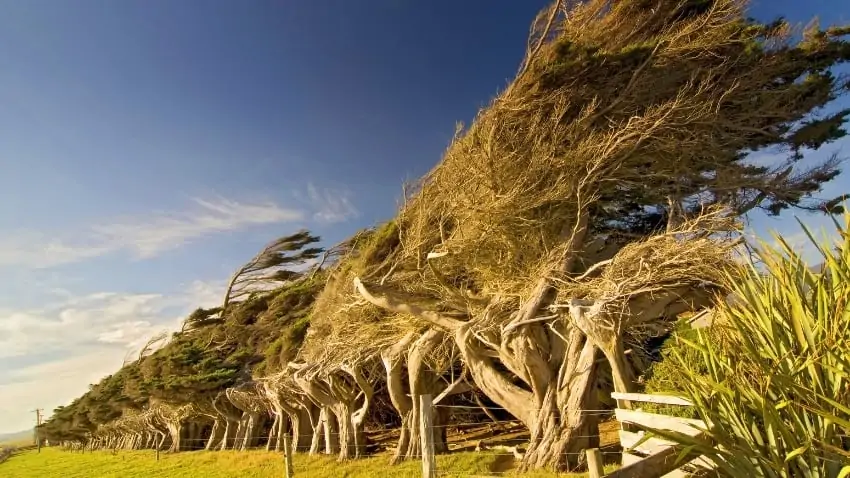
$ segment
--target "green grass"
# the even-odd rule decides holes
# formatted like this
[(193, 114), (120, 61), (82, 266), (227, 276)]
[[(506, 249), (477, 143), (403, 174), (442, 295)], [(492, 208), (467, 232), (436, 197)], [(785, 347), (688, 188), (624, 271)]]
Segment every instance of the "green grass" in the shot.
[[(37, 478), (113, 477), (117, 478), (150, 477), (222, 478), (237, 476), (241, 478), (279, 478), (284, 476), (281, 454), (262, 451), (237, 452), (233, 451), (206, 452), (202, 451), (173, 454), (162, 454), (158, 463), (153, 451), (120, 451), (114, 455), (110, 452), (100, 451), (92, 453), (69, 452), (54, 448), (43, 448), (40, 454), (30, 451), (14, 456), (0, 466), (0, 476), (7, 478)], [(387, 455), (340, 463), (329, 457), (297, 455), (294, 464), (295, 477), (316, 478), (385, 478), (406, 477), (417, 478), (421, 476), (421, 463), (409, 462), (390, 467)], [(510, 468), (512, 457), (484, 452), (465, 452), (437, 457), (438, 473), (442, 476), (460, 477), (474, 475), (488, 475), (495, 471)], [(528, 478), (542, 478), (582, 476), (541, 472), (517, 475), (508, 472), (507, 476), (520, 476)]]

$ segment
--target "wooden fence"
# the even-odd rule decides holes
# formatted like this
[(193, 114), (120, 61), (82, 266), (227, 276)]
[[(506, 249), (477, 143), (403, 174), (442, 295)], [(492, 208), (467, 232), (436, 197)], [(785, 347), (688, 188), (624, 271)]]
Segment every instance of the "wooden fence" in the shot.
[[(639, 403), (652, 403), (672, 406), (691, 407), (691, 403), (679, 397), (643, 394), (612, 393), (612, 397), (621, 404), (630, 403), (632, 408), (616, 408), (616, 419), (622, 424), (619, 434), (621, 444), (623, 448), (622, 461), (622, 468), (605, 476), (605, 478), (676, 478), (689, 476), (700, 471), (705, 471), (713, 468), (713, 463), (697, 454), (685, 453), (682, 457), (683, 448), (672, 442), (656, 436), (645, 437), (639, 426), (662, 430), (668, 430), (698, 437), (706, 427), (704, 422), (699, 420), (645, 412), (640, 409)], [(595, 460), (588, 455), (589, 463)]]

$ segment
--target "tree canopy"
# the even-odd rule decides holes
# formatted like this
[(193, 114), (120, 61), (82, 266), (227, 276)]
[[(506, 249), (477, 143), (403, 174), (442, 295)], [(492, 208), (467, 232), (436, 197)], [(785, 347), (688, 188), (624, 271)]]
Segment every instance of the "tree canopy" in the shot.
[[(325, 271), (296, 271), (279, 268), (276, 277), (281, 277), (280, 271), (287, 271), (287, 281), (273, 289), (237, 297), (222, 317), (222, 308), (197, 309), (186, 318), (181, 331), (174, 332), (165, 344), (155, 350), (143, 350), (138, 359), (125, 364), (120, 370), (91, 386), (88, 392), (67, 406), (58, 408), (42, 428), (43, 437), (60, 440), (82, 437), (121, 416), (124, 410), (143, 410), (153, 399), (176, 405), (212, 402), (220, 392), (236, 384), (253, 370), (270, 373), (278, 370), (293, 358), (303, 339), (310, 320), (310, 310), (315, 296), (324, 284)], [(275, 260), (278, 265), (302, 265), (304, 259), (321, 253), (322, 249), (305, 247), (319, 240), (305, 231), (274, 242), (282, 245), (275, 250), (291, 254), (282, 260)]]

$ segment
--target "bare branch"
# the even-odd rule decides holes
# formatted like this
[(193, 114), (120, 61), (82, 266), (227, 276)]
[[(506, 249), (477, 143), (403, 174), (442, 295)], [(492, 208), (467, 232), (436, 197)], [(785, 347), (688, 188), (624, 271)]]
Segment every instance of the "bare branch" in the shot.
[(418, 306), (400, 301), (388, 295), (381, 297), (377, 297), (370, 293), (366, 287), (356, 276), (354, 280), (354, 285), (356, 289), (362, 297), (372, 304), (383, 309), (398, 313), (408, 314), (412, 316), (426, 321), (438, 327), (451, 331), (456, 329), (461, 326), (465, 322), (431, 311), (425, 310)]

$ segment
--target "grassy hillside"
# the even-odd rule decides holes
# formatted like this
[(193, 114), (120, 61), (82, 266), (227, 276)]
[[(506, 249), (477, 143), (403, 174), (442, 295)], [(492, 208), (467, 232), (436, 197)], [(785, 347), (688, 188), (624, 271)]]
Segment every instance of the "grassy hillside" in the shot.
[[(283, 462), (280, 454), (262, 451), (191, 452), (176, 454), (162, 454), (158, 463), (152, 451), (121, 451), (114, 455), (110, 452), (74, 453), (46, 447), (40, 454), (30, 451), (15, 456), (0, 466), (0, 474), (5, 478), (34, 478), (117, 477), (126, 478), (147, 477), (192, 478), (200, 476), (211, 478), (239, 476), (245, 478), (283, 477)], [(343, 476), (351, 478), (386, 477), (420, 477), (420, 462), (407, 462), (390, 468), (387, 455), (340, 463), (330, 457), (297, 455), (294, 464), (295, 477), (332, 478)], [(492, 472), (505, 472), (513, 466), (513, 459), (509, 456), (483, 452), (465, 452), (437, 457), (440, 476), (468, 476), (472, 474), (486, 475)], [(519, 476), (534, 478), (584, 476), (538, 472)]]

